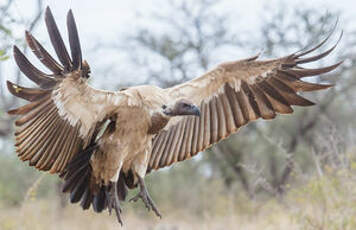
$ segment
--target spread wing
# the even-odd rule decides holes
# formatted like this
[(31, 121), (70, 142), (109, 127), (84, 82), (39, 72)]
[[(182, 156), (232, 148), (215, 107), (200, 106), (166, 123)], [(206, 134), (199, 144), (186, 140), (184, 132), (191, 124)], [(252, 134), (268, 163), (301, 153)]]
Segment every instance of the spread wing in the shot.
[(82, 61), (82, 55), (76, 25), (71, 10), (67, 17), (67, 23), (71, 56), (68, 53), (49, 8), (46, 8), (45, 20), (51, 42), (61, 64), (52, 57), (30, 33), (26, 32), (26, 39), (29, 46), (42, 63), (53, 73), (47, 74), (35, 68), (15, 45), (14, 50), (14, 56), (17, 64), (22, 72), (30, 79), (37, 84), (40, 88), (25, 88), (7, 81), (7, 85), (10, 92), (14, 95), (30, 102), (19, 108), (7, 112), (12, 115), (20, 115), (15, 123), (16, 151), (21, 160), (29, 161), (30, 165), (42, 170), (58, 173), (62, 172), (74, 155), (84, 149), (97, 134), (101, 124), (119, 104), (122, 96), (116, 93), (96, 90), (90, 87), (86, 82), (90, 72), (88, 64)]
[(282, 58), (264, 61), (257, 61), (258, 56), (243, 60), (221, 64), (215, 69), (195, 79), (165, 90), (173, 98), (186, 98), (200, 106), (201, 116), (178, 117), (170, 120), (166, 127), (154, 137), (152, 152), (150, 157), (147, 171), (158, 169), (189, 158), (234, 133), (242, 126), (259, 118), (272, 119), (278, 114), (288, 114), (293, 112), (292, 106), (310, 106), (315, 104), (297, 93), (325, 89), (331, 86), (326, 84), (317, 84), (301, 81), (302, 78), (326, 73), (336, 68), (340, 63), (323, 68), (311, 69), (304, 68), (299, 65), (316, 61), (326, 56), (334, 49), (336, 45), (325, 52), (314, 56), (307, 57), (305, 56), (321, 47), (328, 39), (330, 35), (322, 42), (310, 50), (298, 52)]

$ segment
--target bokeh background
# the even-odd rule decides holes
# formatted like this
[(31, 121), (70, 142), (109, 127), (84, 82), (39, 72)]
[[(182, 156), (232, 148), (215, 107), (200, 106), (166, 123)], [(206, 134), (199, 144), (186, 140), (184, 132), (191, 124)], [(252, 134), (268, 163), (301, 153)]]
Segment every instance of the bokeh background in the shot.
[(124, 229), (161, 230), (198, 229), (351, 229), (356, 229), (356, 103), (356, 2), (352, 0), (316, 0), (312, 1), (252, 0), (247, 1), (209, 0), (158, 0), (152, 1), (136, 0), (128, 1), (108, 0), (104, 1), (0, 0), (0, 230), (25, 229), (65, 230), (70, 229), (119, 229), (116, 219), (107, 213), (95, 214), (92, 210), (83, 212), (79, 206), (69, 204), (67, 197), (60, 192), (61, 182), (56, 176), (38, 172), (16, 158), (13, 145), (13, 118), (7, 115), (5, 111), (25, 103), (10, 95), (5, 87), (6, 79), (28, 86), (32, 85), (15, 67), (11, 48), (15, 44), (23, 49), (33, 63), (43, 69), (40, 64), (29, 51), (24, 42), (24, 29), (30, 30), (48, 49), (52, 51), (43, 19), (44, 7), (50, 6), (64, 37), (66, 37), (65, 22), (66, 13), (71, 7), (76, 18), (81, 39), (83, 55), (92, 67), (91, 84), (98, 88), (116, 90), (122, 87), (140, 84), (155, 84), (165, 88), (198, 76), (221, 62), (239, 59), (261, 53), (262, 59), (285, 55), (322, 40), (339, 20), (336, 30), (324, 50), (334, 44), (343, 29), (344, 35), (335, 52), (327, 58), (312, 65), (323, 66), (345, 60), (337, 70), (322, 77), (310, 78), (311, 82), (327, 82), (335, 84), (334, 88), (318, 93), (309, 93), (307, 97), (317, 102), (316, 106), (305, 108), (296, 108), (293, 116), (279, 116), (273, 121), (256, 121), (243, 128), (239, 132), (191, 160), (153, 173), (146, 177), (149, 190), (163, 215), (162, 221), (147, 212), (141, 202), (135, 204), (123, 203)]

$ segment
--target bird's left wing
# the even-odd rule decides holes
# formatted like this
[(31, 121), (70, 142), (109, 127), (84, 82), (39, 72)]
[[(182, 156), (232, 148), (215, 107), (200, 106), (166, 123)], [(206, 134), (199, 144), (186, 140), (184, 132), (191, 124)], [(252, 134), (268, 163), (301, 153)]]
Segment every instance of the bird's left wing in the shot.
[(123, 95), (115, 92), (102, 91), (91, 88), (86, 82), (90, 72), (88, 64), (82, 61), (82, 55), (76, 25), (71, 10), (68, 14), (67, 21), (71, 58), (68, 53), (49, 8), (46, 9), (45, 19), (51, 42), (61, 64), (52, 57), (30, 33), (26, 32), (26, 39), (29, 46), (42, 63), (53, 73), (47, 74), (35, 68), (15, 45), (14, 50), (14, 56), (17, 64), (22, 72), (31, 80), (37, 84), (40, 88), (25, 88), (7, 81), (7, 85), (10, 92), (14, 95), (31, 102), (21, 107), (7, 112), (12, 115), (20, 115), (15, 123), (16, 151), (21, 160), (27, 161), (38, 169), (55, 173), (62, 173), (73, 156), (84, 149), (94, 140), (102, 124), (123, 101)]
[(201, 117), (177, 117), (170, 120), (166, 127), (153, 138), (153, 146), (147, 170), (158, 169), (189, 158), (204, 150), (213, 144), (236, 132), (242, 126), (259, 118), (272, 119), (278, 114), (287, 114), (293, 112), (292, 105), (303, 106), (309, 106), (315, 104), (301, 96), (297, 92), (313, 91), (327, 88), (331, 85), (310, 83), (301, 80), (301, 78), (326, 73), (336, 68), (340, 63), (323, 68), (311, 69), (304, 68), (299, 65), (316, 61), (326, 56), (334, 49), (336, 45), (325, 52), (311, 57), (304, 57), (308, 54), (316, 50), (326, 42), (328, 38), (313, 48), (303, 52), (298, 52), (282, 58), (264, 61), (257, 61), (257, 56), (243, 60), (221, 64), (216, 68), (200, 77), (168, 89), (165, 91), (173, 98), (186, 98), (200, 106)]

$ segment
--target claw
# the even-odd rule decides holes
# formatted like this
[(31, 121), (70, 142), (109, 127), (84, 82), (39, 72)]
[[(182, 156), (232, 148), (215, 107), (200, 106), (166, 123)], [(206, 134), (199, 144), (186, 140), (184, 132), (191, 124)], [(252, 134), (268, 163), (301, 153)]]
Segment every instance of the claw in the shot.
[(139, 177), (138, 176), (140, 188), (140, 192), (135, 196), (128, 201), (131, 202), (137, 202), (139, 198), (140, 199), (142, 200), (149, 212), (152, 209), (156, 215), (160, 218), (162, 218), (162, 216), (160, 212), (158, 210), (154, 202), (150, 196), (146, 188), (143, 178)]
[(119, 200), (118, 196), (116, 183), (113, 183), (110, 188), (110, 189), (106, 194), (108, 202), (108, 209), (110, 216), (112, 212), (112, 209), (114, 209), (116, 214), (117, 220), (121, 225), (122, 226), (123, 226), (123, 222), (121, 216), (122, 209), (121, 209)]

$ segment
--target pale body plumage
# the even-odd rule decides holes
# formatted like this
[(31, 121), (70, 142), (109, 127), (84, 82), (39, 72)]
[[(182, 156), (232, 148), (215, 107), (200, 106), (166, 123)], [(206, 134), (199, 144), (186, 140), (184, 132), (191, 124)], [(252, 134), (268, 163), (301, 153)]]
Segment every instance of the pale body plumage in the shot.
[[(115, 128), (116, 132), (105, 132), (98, 141), (99, 148), (92, 156), (90, 162), (94, 172), (93, 176), (98, 184), (108, 184), (110, 180), (117, 181), (121, 166), (125, 173), (132, 168), (139, 175), (143, 177), (145, 176), (152, 145), (152, 137), (156, 134), (147, 134), (152, 125), (151, 116), (155, 113), (160, 113), (164, 116), (161, 111), (162, 105), (171, 103), (173, 101), (165, 91), (159, 87), (146, 85), (133, 87), (123, 91), (114, 92), (95, 90), (88, 85), (86, 79), (81, 78), (78, 72), (71, 73), (62, 81), (57, 90), (53, 90), (52, 98), (58, 109), (59, 115), (73, 126), (80, 125), (80, 136), (84, 138), (91, 132), (93, 123), (103, 120), (108, 117), (115, 120)], [(95, 107), (89, 106), (96, 103)]]
[[(146, 174), (149, 157), (152, 146), (152, 139), (155, 134), (148, 134), (148, 131), (152, 125), (151, 117), (153, 113), (161, 113), (161, 107), (169, 101), (168, 95), (164, 95), (164, 91), (158, 87), (152, 86), (139, 86), (130, 88), (124, 91), (117, 92), (113, 97), (117, 96), (121, 98), (120, 103), (124, 104), (112, 112), (115, 114), (115, 128), (116, 132), (111, 132), (104, 133), (103, 137), (98, 141), (99, 147), (98, 152), (102, 152), (102, 154), (93, 154), (91, 160), (91, 164), (93, 168), (94, 176), (98, 183), (103, 180), (106, 184), (110, 181), (117, 181), (121, 169), (126, 173), (131, 169), (143, 178)], [(161, 92), (153, 97), (152, 92)], [(102, 148), (107, 152), (103, 153)]]

